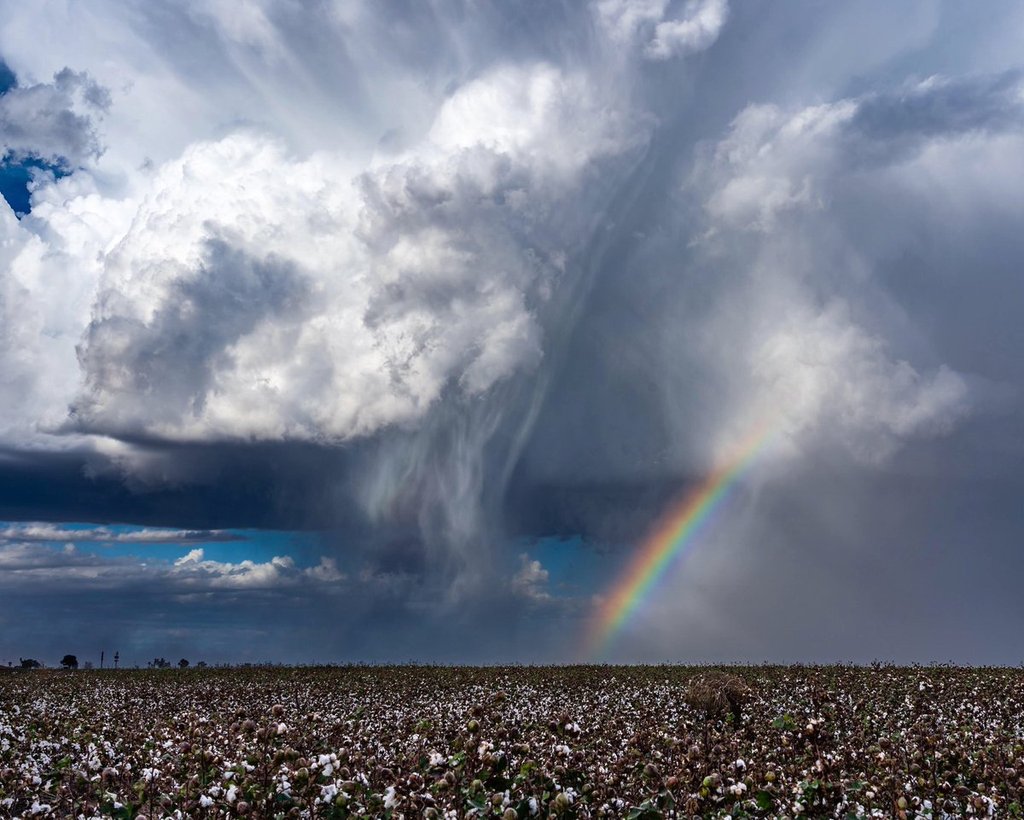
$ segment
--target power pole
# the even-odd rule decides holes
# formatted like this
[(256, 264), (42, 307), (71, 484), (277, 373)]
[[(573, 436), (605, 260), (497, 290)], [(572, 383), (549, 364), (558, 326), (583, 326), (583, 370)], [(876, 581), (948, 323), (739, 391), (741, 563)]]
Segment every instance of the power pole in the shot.
[(105, 654), (103, 650), (101, 650), (101, 657), (100, 661), (101, 661), (100, 665), (101, 671), (104, 667), (104, 656)]
[(115, 671), (118, 667), (119, 661), (119, 652), (115, 650), (114, 659), (114, 667)]

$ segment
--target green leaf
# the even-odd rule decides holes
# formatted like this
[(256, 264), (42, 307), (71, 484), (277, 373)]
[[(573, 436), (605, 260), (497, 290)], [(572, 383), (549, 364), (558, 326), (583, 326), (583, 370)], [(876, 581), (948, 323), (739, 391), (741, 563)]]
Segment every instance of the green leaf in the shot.
[(487, 797), (482, 794), (477, 794), (479, 795), (467, 796), (466, 801), (468, 806), (482, 812), (488, 807), (489, 803)]
[(773, 729), (790, 731), (796, 729), (796, 722), (792, 715), (786, 714), (773, 720), (772, 725)]
[(774, 802), (774, 798), (769, 792), (762, 790), (757, 792), (754, 799), (759, 809), (763, 811), (769, 811), (773, 806)]
[(638, 806), (631, 808), (626, 815), (626, 820), (660, 820), (664, 816), (662, 812), (655, 807), (649, 800), (646, 800)]

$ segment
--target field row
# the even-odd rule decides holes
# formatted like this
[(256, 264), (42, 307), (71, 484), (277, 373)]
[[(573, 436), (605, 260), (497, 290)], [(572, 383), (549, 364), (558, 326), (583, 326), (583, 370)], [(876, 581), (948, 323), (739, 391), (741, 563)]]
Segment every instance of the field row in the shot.
[(339, 668), (72, 672), (36, 671), (0, 676), (0, 816), (21, 817), (436, 817), (455, 818), (761, 816), (1021, 816), (1024, 794), (1024, 678), (1022, 670), (871, 667), (747, 667), (718, 670), (691, 667)]

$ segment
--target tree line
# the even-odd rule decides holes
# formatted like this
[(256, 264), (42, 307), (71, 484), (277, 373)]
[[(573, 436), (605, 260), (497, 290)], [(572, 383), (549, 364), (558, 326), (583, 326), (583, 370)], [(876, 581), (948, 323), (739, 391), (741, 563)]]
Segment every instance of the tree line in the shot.
[[(36, 658), (19, 658), (18, 669), (28, 670), (45, 668), (46, 664)], [(75, 654), (65, 654), (58, 665), (65, 670), (76, 670), (80, 668), (80, 662)], [(172, 663), (162, 657), (157, 657), (147, 663), (147, 668), (162, 669), (172, 668)], [(175, 665), (180, 669), (186, 669), (192, 665), (188, 659), (182, 657)], [(119, 655), (115, 652), (113, 668), (117, 669), (119, 664)], [(195, 664), (195, 668), (207, 668), (206, 662), (200, 661)], [(95, 665), (87, 660), (84, 664), (84, 669), (93, 669)], [(8, 668), (14, 668), (13, 662), (8, 661)]]

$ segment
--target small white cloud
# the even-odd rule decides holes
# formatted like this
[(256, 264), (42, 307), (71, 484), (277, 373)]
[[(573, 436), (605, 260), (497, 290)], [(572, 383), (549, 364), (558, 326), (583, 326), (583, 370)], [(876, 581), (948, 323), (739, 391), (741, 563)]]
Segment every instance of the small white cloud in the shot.
[(655, 25), (654, 35), (644, 48), (645, 57), (656, 60), (663, 60), (676, 56), (694, 53), (706, 50), (716, 41), (728, 17), (728, 7), (727, 0), (691, 0), (685, 6), (682, 16), (678, 18), (662, 20)]
[(309, 568), (304, 571), (307, 576), (321, 582), (328, 583), (344, 580), (347, 576), (339, 570), (336, 558), (330, 557), (322, 556), (318, 565)]
[(202, 548), (194, 548), (172, 562), (127, 556), (110, 556), (81, 551), (69, 544), (60, 550), (37, 543), (0, 543), (0, 590), (9, 584), (22, 588), (30, 584), (54, 590), (69, 587), (102, 589), (120, 586), (159, 585), (166, 593), (186, 595), (199, 592), (286, 589), (295, 589), (343, 581), (347, 577), (339, 569), (334, 557), (322, 557), (316, 566), (300, 568), (291, 556), (274, 556), (268, 561), (241, 560), (236, 562), (210, 560)]
[(174, 564), (179, 567), (188, 565), (189, 564), (198, 564), (204, 560), (205, 553), (202, 548), (198, 548), (191, 550), (184, 556), (175, 560)]
[(728, 18), (728, 0), (689, 0), (682, 4), (678, 14), (673, 14), (668, 0), (599, 0), (594, 6), (598, 20), (613, 41), (625, 45), (639, 44), (644, 57), (651, 60), (664, 60), (706, 50), (716, 41)]
[(157, 528), (144, 528), (121, 531), (116, 531), (104, 526), (81, 528), (70, 528), (44, 523), (18, 523), (0, 529), (0, 539), (24, 541), (64, 541), (106, 543), (158, 544), (173, 543), (179, 544), (201, 541), (233, 541), (241, 538), (221, 530), (188, 530)]
[(512, 580), (511, 587), (518, 595), (537, 601), (549, 600), (551, 596), (546, 587), (549, 580), (549, 572), (542, 565), (539, 560), (531, 559), (528, 554), (522, 552), (519, 556), (520, 568)]

